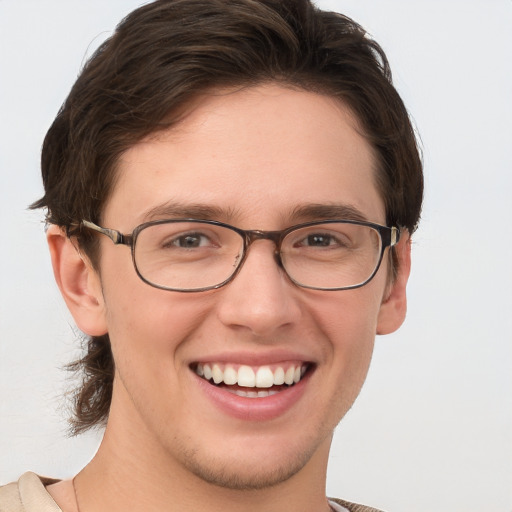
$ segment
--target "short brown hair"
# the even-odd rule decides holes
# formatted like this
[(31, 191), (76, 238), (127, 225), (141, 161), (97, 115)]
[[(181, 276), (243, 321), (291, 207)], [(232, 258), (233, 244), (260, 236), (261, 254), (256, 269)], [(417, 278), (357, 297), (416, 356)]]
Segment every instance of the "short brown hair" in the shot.
[[(31, 207), (47, 209), (47, 221), (65, 228), (69, 236), (74, 236), (95, 265), (97, 255), (93, 236), (79, 228), (82, 218), (99, 224), (103, 209), (115, 182), (117, 162), (122, 153), (150, 134), (173, 125), (186, 105), (199, 95), (220, 87), (249, 86), (271, 82), (331, 96), (340, 100), (355, 114), (366, 138), (375, 150), (377, 165), (376, 181), (385, 205), (388, 225), (402, 226), (411, 233), (416, 229), (420, 214), (423, 192), (422, 164), (413, 129), (404, 105), (392, 84), (390, 67), (383, 51), (358, 24), (341, 14), (321, 11), (308, 0), (158, 0), (134, 11), (121, 21), (112, 37), (102, 44), (86, 64), (46, 136), (42, 152), (42, 173), (46, 194)], [(70, 367), (83, 370), (83, 381), (75, 395), (74, 429), (76, 433), (104, 423), (109, 414), (114, 366), (108, 335), (87, 339), (87, 353)]]

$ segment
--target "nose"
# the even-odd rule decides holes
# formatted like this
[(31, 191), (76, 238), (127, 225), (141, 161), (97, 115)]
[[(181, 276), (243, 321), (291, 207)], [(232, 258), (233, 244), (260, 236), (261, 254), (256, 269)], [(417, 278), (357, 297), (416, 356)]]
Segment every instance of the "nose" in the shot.
[(299, 297), (301, 290), (292, 283), (277, 263), (274, 252), (275, 248), (273, 242), (266, 240), (258, 240), (252, 244), (242, 267), (233, 280), (219, 291), (218, 316), (221, 322), (229, 327), (250, 332), (254, 335), (260, 337), (272, 335), (287, 327), (293, 326), (301, 316), (301, 311)]

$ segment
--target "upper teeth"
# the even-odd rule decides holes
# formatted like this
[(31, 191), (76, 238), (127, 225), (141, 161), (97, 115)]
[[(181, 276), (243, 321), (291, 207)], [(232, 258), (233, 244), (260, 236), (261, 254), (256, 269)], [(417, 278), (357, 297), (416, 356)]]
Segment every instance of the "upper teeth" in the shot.
[(204, 364), (198, 363), (195, 372), (207, 380), (212, 380), (216, 384), (223, 383), (227, 385), (233, 385), (237, 384), (241, 387), (246, 387), (269, 388), (275, 385), (280, 385), (284, 384), (289, 385), (299, 382), (306, 369), (305, 365), (291, 365), (286, 368), (282, 366), (277, 366), (273, 370), (268, 366), (263, 366), (255, 368), (245, 365), (240, 365), (237, 370), (233, 365), (209, 364)]

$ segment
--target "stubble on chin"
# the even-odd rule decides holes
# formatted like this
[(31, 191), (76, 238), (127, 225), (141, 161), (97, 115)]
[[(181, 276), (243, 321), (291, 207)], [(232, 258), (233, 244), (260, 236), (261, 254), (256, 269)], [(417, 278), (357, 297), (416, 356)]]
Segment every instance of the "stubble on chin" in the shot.
[[(310, 444), (309, 449), (299, 451), (287, 457), (276, 457), (277, 461), (270, 468), (267, 456), (262, 454), (261, 465), (254, 461), (250, 462), (244, 459), (227, 461), (208, 456), (196, 449), (190, 449), (181, 444), (179, 448), (181, 462), (184, 469), (203, 481), (217, 487), (237, 491), (254, 491), (272, 488), (289, 480), (302, 470), (312, 458), (320, 443)], [(332, 431), (327, 434), (330, 440)]]

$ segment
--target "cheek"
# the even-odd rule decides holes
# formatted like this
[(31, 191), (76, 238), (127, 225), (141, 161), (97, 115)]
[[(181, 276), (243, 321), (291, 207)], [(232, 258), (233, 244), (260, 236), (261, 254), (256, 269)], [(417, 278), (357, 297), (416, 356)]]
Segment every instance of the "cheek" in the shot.
[(105, 257), (104, 268), (103, 293), (108, 330), (117, 370), (121, 372), (126, 370), (152, 380), (160, 378), (169, 379), (174, 373), (170, 368), (179, 368), (178, 362), (181, 345), (192, 336), (206, 313), (206, 303), (190, 296), (156, 289), (143, 282), (136, 274), (130, 259), (127, 266), (124, 261), (117, 265), (109, 265), (109, 260)]
[(334, 424), (338, 424), (350, 409), (356, 400), (366, 379), (373, 353), (375, 336), (375, 322), (342, 314), (332, 325), (333, 333), (332, 338), (332, 358), (330, 378), (329, 384), (332, 390), (330, 405), (336, 413)]
[(365, 318), (361, 316), (340, 314), (332, 326), (332, 334), (330, 338), (332, 342), (332, 358), (335, 368), (333, 374), (337, 380), (337, 384), (342, 384), (343, 389), (352, 391), (353, 399), (357, 395), (365, 379), (370, 363), (374, 346), (376, 322), (373, 317)]
[(172, 293), (149, 288), (149, 293), (134, 292), (129, 295), (106, 295), (107, 322), (111, 339), (113, 345), (122, 345), (123, 349), (137, 350), (142, 356), (153, 354), (157, 357), (166, 353), (173, 353), (192, 335), (199, 324), (204, 314), (204, 308), (199, 304), (191, 304), (180, 297), (174, 297)]
[(134, 293), (133, 297), (107, 296), (109, 334), (115, 363), (114, 403), (122, 404), (121, 409), (123, 415), (133, 407), (145, 418), (155, 422), (151, 428), (169, 424), (173, 411), (187, 405), (182, 400), (187, 396), (183, 384), (183, 377), (188, 367), (182, 364), (182, 348), (190, 338), (193, 338), (202, 313), (197, 306), (193, 308), (185, 301), (176, 300), (169, 292), (163, 292), (161, 299), (159, 291), (148, 287), (150, 292)]
[(355, 350), (364, 345), (373, 344), (382, 297), (385, 279), (373, 281), (361, 288), (336, 292), (321, 292), (324, 294), (313, 298), (310, 303), (310, 311), (312, 311), (314, 322), (330, 342), (332, 351), (341, 350)]
[(351, 291), (333, 292), (340, 295), (336, 297), (322, 297), (316, 301), (315, 314), (315, 323), (321, 331), (325, 340), (323, 357), (332, 377), (331, 385), (342, 389), (354, 399), (365, 379), (372, 356), (380, 306), (382, 286), (372, 287), (368, 286)]

